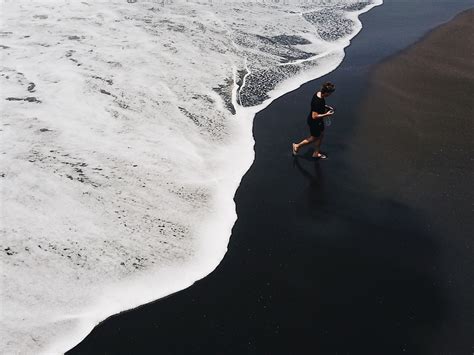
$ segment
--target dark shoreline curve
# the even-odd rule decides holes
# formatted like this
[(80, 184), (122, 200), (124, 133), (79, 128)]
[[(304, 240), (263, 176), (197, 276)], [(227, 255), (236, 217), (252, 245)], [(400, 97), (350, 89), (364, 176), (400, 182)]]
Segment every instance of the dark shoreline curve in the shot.
[[(362, 16), (364, 28), (348, 49), (345, 61), (335, 72), (282, 97), (256, 116), (254, 125), (256, 160), (240, 185), (235, 198), (239, 218), (234, 227), (227, 255), (214, 272), (191, 287), (164, 299), (112, 317), (102, 323), (81, 343), (68, 353), (73, 354), (163, 353), (170, 354), (461, 354), (472, 352), (472, 266), (467, 249), (462, 247), (466, 240), (455, 227), (451, 241), (456, 247), (449, 248), (445, 237), (428, 228), (435, 206), (416, 197), (417, 189), (406, 197), (399, 181), (388, 179), (393, 172), (387, 168), (396, 155), (389, 139), (370, 136), (368, 132), (379, 133), (388, 130), (381, 124), (373, 128), (368, 111), (375, 109), (370, 100), (373, 65), (413, 43), (428, 30), (473, 4), (469, 1), (460, 1), (455, 4), (425, 1), (402, 2), (388, 1), (382, 6)], [(338, 84), (337, 94), (328, 102), (336, 107), (338, 117), (327, 133), (325, 149), (330, 153), (330, 160), (316, 164), (301, 158), (291, 162), (290, 142), (306, 133), (304, 119), (314, 87), (327, 78)], [(383, 154), (374, 156), (375, 166), (365, 153), (376, 145)], [(416, 170), (416, 165), (402, 167), (405, 175)], [(449, 187), (458, 194), (470, 186)], [(432, 221), (438, 227), (450, 228), (441, 221)], [(383, 178), (374, 180), (374, 172), (380, 173)]]

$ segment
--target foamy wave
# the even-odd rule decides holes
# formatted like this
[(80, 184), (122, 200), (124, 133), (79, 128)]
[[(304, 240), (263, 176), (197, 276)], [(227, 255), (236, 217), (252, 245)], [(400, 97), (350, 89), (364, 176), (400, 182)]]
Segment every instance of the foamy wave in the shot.
[(0, 35), (0, 98), (2, 115), (2, 251), (1, 323), (2, 353), (60, 353), (75, 345), (100, 321), (110, 315), (162, 297), (187, 287), (213, 270), (224, 256), (231, 230), (236, 218), (233, 196), (243, 175), (253, 161), (252, 121), (255, 114), (277, 97), (309, 80), (325, 74), (337, 67), (344, 57), (343, 49), (362, 26), (356, 16), (382, 2), (353, 0), (315, 1), (141, 1), (73, 2), (75, 1), (3, 1)]

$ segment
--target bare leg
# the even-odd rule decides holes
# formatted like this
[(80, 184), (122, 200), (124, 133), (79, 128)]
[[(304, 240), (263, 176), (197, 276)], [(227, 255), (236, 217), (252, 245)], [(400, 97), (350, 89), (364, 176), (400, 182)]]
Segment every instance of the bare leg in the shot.
[(314, 140), (315, 150), (312, 156), (313, 157), (319, 158), (321, 156), (320, 149), (324, 135), (325, 134), (320, 134), (322, 135), (318, 138), (317, 138)]
[(316, 137), (311, 136), (307, 138), (302, 140), (301, 142), (297, 143), (298, 144), (293, 143), (293, 152), (296, 154), (302, 146), (304, 146), (311, 143), (315, 141)]
[(319, 157), (320, 152), (320, 148), (322, 139), (322, 137), (318, 137), (314, 142), (315, 149), (313, 153), (312, 157)]

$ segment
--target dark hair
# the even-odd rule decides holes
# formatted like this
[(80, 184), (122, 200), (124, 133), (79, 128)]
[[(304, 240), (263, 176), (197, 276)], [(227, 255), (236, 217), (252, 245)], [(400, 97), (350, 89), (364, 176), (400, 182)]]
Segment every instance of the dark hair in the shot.
[(335, 90), (335, 85), (330, 82), (327, 82), (323, 84), (321, 88), (321, 93), (325, 94), (328, 93), (333, 93)]

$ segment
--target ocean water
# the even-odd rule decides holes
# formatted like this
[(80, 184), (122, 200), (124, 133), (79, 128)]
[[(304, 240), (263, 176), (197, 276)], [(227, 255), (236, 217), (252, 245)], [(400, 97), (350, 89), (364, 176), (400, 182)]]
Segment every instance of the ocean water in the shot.
[(254, 160), (252, 124), (255, 114), (277, 97), (335, 69), (344, 58), (344, 49), (362, 28), (357, 16), (382, 2), (378, 0), (274, 0), (234, 1), (203, 0), (17, 1), (2, 0), (1, 5), (0, 40), (1, 181), (1, 353), (62, 353), (81, 341), (98, 322), (111, 315), (181, 290), (211, 272), (223, 258), (236, 216), (233, 197), (241, 179)]

